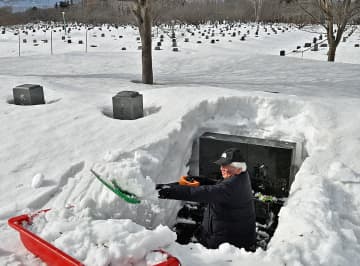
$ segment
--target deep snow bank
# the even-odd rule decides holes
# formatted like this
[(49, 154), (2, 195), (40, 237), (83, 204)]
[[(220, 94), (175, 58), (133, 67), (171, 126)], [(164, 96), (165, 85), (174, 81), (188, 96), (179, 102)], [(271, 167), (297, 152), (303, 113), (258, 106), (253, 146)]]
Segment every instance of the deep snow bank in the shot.
[[(108, 149), (96, 162), (87, 162), (85, 167), (69, 178), (56, 196), (48, 202), (47, 207), (75, 204), (81, 209), (90, 211), (88, 215), (81, 217), (88, 223), (110, 219), (117, 219), (120, 224), (128, 218), (150, 229), (155, 229), (160, 224), (172, 225), (179, 207), (179, 202), (175, 201), (158, 200), (153, 189), (155, 183), (173, 181), (188, 171), (187, 163), (190, 159), (192, 142), (205, 131), (213, 131), (221, 133), (304, 142), (309, 156), (296, 176), (287, 202), (280, 213), (278, 228), (266, 252), (259, 250), (253, 254), (238, 251), (226, 244), (213, 252), (198, 245), (179, 246), (166, 236), (161, 244), (182, 261), (184, 265), (220, 265), (226, 263), (253, 265), (263, 265), (266, 261), (291, 265), (346, 265), (355, 264), (358, 260), (359, 214), (355, 204), (359, 202), (358, 196), (358, 187), (353, 185), (359, 182), (358, 165), (352, 156), (359, 154), (358, 141), (350, 137), (359, 129), (343, 118), (349, 116), (358, 101), (337, 100), (336, 108), (332, 101), (324, 102), (293, 96), (268, 94), (261, 92), (255, 94), (208, 87), (205, 94), (193, 88), (169, 88), (155, 91), (145, 91), (148, 106), (159, 106), (158, 111), (136, 122), (144, 127), (146, 138), (138, 138), (138, 133), (127, 139), (132, 143), (132, 149)], [(131, 205), (127, 204), (103, 187), (89, 172), (89, 168), (94, 166), (105, 175), (118, 177), (120, 182), (144, 196), (141, 205)], [(104, 261), (123, 259), (127, 260), (130, 253), (125, 252), (123, 257), (108, 253), (104, 256)], [(80, 227), (79, 232), (82, 239), (94, 239), (86, 227)], [(187, 103), (187, 108), (173, 104), (175, 95)], [(58, 230), (49, 223), (47, 232), (56, 234)], [(144, 259), (144, 254), (134, 250), (135, 257)], [(139, 129), (131, 126), (127, 128), (130, 135)], [(106, 116), (102, 126), (112, 121)], [(154, 236), (149, 233), (145, 236), (151, 241)], [(115, 235), (113, 245), (118, 245), (118, 240)], [(65, 234), (72, 242), (71, 234)], [(123, 179), (124, 175), (129, 176), (129, 180)], [(123, 228), (115, 233), (121, 234)], [(216, 260), (216, 254), (221, 256)], [(200, 260), (198, 253), (202, 254)]]

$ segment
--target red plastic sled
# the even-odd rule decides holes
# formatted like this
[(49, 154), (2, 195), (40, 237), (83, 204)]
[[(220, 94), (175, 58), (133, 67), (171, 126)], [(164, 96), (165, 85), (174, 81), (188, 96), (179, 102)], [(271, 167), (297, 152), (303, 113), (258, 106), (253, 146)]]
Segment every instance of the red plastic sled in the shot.
[[(20, 238), (24, 246), (32, 253), (37, 256), (42, 260), (49, 266), (85, 266), (84, 264), (65, 253), (48, 242), (44, 240), (22, 226), (25, 223), (30, 223), (33, 217), (40, 213), (46, 212), (51, 209), (46, 209), (48, 210), (43, 210), (33, 215), (28, 215), (26, 214), (11, 218), (7, 221), (9, 225), (20, 233)], [(161, 250), (155, 250), (167, 255), (167, 260), (163, 262), (159, 263), (153, 266), (180, 266), (181, 264), (178, 259), (165, 251)]]

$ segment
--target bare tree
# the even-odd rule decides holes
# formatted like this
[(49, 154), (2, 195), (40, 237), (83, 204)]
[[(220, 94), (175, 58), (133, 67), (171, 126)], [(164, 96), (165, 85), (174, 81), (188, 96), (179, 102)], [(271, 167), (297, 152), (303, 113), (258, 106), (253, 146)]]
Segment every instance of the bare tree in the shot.
[(328, 53), (328, 61), (335, 61), (336, 50), (340, 42), (345, 31), (347, 26), (355, 16), (359, 14), (360, 10), (360, 4), (358, 0), (312, 0), (312, 2), (317, 8), (320, 12), (320, 16), (318, 16), (312, 11), (305, 7), (299, 0), (295, 0), (302, 9), (316, 21), (325, 28), (327, 35), (328, 44), (329, 48)]
[(139, 30), (142, 46), (142, 82), (146, 84), (153, 84), (153, 79), (152, 56), (152, 24), (153, 20), (152, 15), (152, 0), (135, 0), (132, 10), (135, 16)]

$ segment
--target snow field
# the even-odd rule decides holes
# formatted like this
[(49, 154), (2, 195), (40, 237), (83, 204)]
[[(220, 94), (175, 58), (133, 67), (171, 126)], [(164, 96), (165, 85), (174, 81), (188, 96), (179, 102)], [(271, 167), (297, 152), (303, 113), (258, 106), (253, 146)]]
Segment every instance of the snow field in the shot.
[[(70, 45), (59, 54), (49, 56), (45, 45), (20, 58), (5, 56), (0, 67), (1, 87), (0, 93), (1, 139), (0, 167), (1, 171), (0, 216), (3, 241), (0, 245), (0, 263), (6, 265), (41, 265), (40, 261), (28, 253), (21, 245), (17, 234), (7, 227), (6, 221), (9, 217), (50, 207), (55, 211), (37, 219), (34, 229), (76, 257), (98, 266), (110, 261), (122, 265), (147, 265), (146, 254), (157, 248), (165, 248), (185, 265), (359, 265), (360, 222), (359, 218), (360, 148), (358, 135), (359, 129), (359, 116), (358, 65), (321, 62), (278, 56), (279, 42), (291, 48), (298, 42), (308, 41), (312, 33), (295, 32), (263, 37), (261, 42), (251, 38), (246, 42), (220, 42), (218, 46), (189, 44), (178, 53), (163, 50), (154, 54), (157, 85), (149, 86), (129, 82), (139, 79), (139, 53), (136, 47), (135, 35), (127, 38), (133, 47), (124, 53), (110, 49), (114, 43), (107, 33), (98, 51), (91, 51), (86, 55)], [(279, 224), (266, 252), (259, 249), (254, 253), (247, 253), (225, 243), (216, 250), (208, 250), (198, 244), (180, 245), (174, 242), (174, 235), (164, 225), (171, 226), (180, 207), (180, 202), (157, 199), (154, 184), (174, 181), (187, 172), (193, 141), (206, 131), (229, 134), (303, 142), (307, 157), (296, 176), (288, 199), (280, 213)], [(145, 117), (134, 121), (120, 121), (111, 118), (111, 96), (120, 90), (138, 90), (144, 95)], [(23, 83), (43, 84), (47, 104), (40, 106), (16, 106), (11, 103), (11, 88)], [(140, 194), (143, 198), (141, 205), (128, 205), (99, 183), (90, 172), (90, 167), (99, 170), (104, 176), (114, 178), (128, 189)], [(354, 48), (346, 43), (341, 45), (346, 52), (339, 51), (339, 58), (347, 62), (342, 55), (350, 53), (352, 62), (358, 62)], [(1, 42), (2, 52), (16, 48), (16, 38), (6, 43)], [(40, 186), (32, 186), (35, 177), (38, 173), (44, 176)], [(110, 239), (111, 249), (103, 246), (103, 239)], [(318, 53), (313, 59), (324, 60), (325, 56)], [(80, 244), (89, 247), (90, 251), (80, 248)], [(349, 41), (359, 35), (357, 31)]]

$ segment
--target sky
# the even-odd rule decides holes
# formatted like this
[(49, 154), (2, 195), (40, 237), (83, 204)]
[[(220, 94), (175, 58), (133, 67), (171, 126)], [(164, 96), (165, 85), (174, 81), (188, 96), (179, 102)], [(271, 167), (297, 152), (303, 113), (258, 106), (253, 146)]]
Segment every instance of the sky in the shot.
[(44, 8), (54, 7), (55, 3), (60, 1), (52, 0), (1, 0), (0, 3), (0, 7), (7, 6), (11, 6), (14, 12), (16, 12), (25, 11), (25, 10), (35, 6), (35, 7)]
[[(53, 33), (53, 48), (51, 53), (50, 31), (42, 31), (39, 25), (35, 26), (36, 31), (14, 35), (15, 30), (8, 28), (0, 36), (1, 63), (0, 68), (0, 230), (0, 265), (43, 265), (41, 261), (30, 253), (22, 244), (18, 232), (6, 225), (9, 218), (50, 208), (49, 212), (37, 216), (31, 225), (23, 225), (28, 229), (86, 265), (152, 265), (165, 258), (152, 250), (162, 249), (177, 257), (183, 265), (358, 265), (360, 261), (360, 165), (359, 87), (360, 49), (354, 46), (360, 42), (360, 27), (354, 27), (353, 35), (339, 45), (335, 63), (327, 62), (326, 47), (317, 52), (295, 48), (320, 36), (322, 28), (315, 26), (300, 30), (293, 26), (283, 24), (275, 25), (278, 34), (260, 27), (259, 36), (255, 37), (256, 26), (240, 24), (222, 36), (219, 28), (213, 29), (211, 25), (201, 25), (200, 30), (215, 30), (214, 45), (191, 26), (176, 29), (179, 52), (172, 52), (172, 42), (163, 26), (159, 33), (165, 36), (161, 51), (153, 51), (155, 85), (141, 85), (141, 57), (137, 30), (129, 26), (116, 29), (105, 25), (88, 30), (88, 48), (85, 47), (85, 28), (74, 25), (71, 33), (62, 41), (63, 32), (57, 27)], [(295, 177), (289, 196), (279, 214), (279, 225), (265, 252), (260, 247), (253, 254), (225, 243), (215, 250), (209, 250), (196, 243), (181, 245), (175, 242), (176, 236), (170, 229), (175, 222), (177, 212), (181, 207), (181, 202), (157, 198), (155, 184), (175, 181), (188, 172), (193, 143), (202, 133), (209, 132), (296, 142), (303, 145), (307, 155)], [(117, 120), (112, 117), (112, 96), (123, 90), (139, 91), (144, 97), (144, 117), (136, 120)], [(46, 104), (31, 106), (20, 106), (13, 104), (12, 88), (29, 83), (43, 86)], [(141, 197), (140, 205), (131, 205), (120, 199), (97, 181), (90, 171), (93, 167), (106, 178), (115, 178), (121, 186)], [(231, 37), (232, 32), (248, 32), (246, 40), (241, 42), (240, 36)], [(160, 37), (154, 28), (154, 45)], [(286, 51), (286, 57), (279, 56), (280, 49)]]

